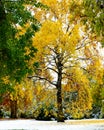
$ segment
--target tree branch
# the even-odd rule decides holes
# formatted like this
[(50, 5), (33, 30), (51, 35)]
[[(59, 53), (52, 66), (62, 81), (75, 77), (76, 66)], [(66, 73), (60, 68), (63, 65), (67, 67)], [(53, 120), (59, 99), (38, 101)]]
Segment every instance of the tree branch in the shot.
[(57, 85), (48, 79), (47, 78), (36, 75), (33, 76), (28, 76), (28, 78), (34, 78), (34, 77), (40, 80), (44, 80), (55, 86)]
[(53, 71), (57, 73), (58, 75), (58, 72), (54, 69), (49, 67), (45, 68)]
[(78, 50), (84, 47), (91, 42), (86, 42), (88, 43), (84, 44), (85, 40), (89, 37), (86, 37), (81, 41), (80, 46), (79, 46), (74, 50)]

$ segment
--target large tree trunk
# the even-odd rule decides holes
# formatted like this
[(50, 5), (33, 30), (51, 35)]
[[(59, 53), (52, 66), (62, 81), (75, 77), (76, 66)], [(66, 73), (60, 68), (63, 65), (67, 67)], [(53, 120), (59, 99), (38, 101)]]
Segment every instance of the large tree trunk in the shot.
[(5, 20), (6, 20), (6, 16), (4, 6), (1, 0), (0, 1), (0, 23)]
[(61, 90), (61, 86), (58, 86), (57, 93), (57, 105), (58, 109), (57, 118), (57, 122), (64, 122), (64, 117), (62, 103), (62, 97)]
[(11, 99), (10, 103), (11, 113), (11, 118), (17, 118), (17, 100), (13, 100), (13, 102)]
[(57, 84), (57, 105), (58, 109), (57, 118), (57, 122), (64, 122), (64, 116), (62, 102), (62, 65), (60, 57), (60, 56), (59, 54), (57, 58), (58, 60), (57, 67), (58, 71), (58, 75)]
[(4, 42), (5, 44), (6, 38), (5, 40), (6, 36), (6, 32), (8, 28), (7, 28), (6, 15), (5, 11), (4, 6), (1, 0), (0, 1), (0, 42), (3, 43)]

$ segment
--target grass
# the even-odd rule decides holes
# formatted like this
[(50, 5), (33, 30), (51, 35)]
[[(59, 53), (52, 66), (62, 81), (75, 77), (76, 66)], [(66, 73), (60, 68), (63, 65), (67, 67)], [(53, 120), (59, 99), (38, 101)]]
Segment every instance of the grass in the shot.
[(77, 125), (90, 124), (104, 124), (104, 119), (84, 119), (82, 120), (66, 120), (66, 123), (69, 124), (73, 125)]

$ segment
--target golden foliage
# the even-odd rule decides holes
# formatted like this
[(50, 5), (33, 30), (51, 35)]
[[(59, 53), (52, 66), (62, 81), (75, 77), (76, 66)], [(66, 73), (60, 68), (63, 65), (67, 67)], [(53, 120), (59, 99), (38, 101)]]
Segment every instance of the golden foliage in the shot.
[(67, 49), (67, 51), (69, 54), (74, 52), (75, 48), (77, 44), (80, 39), (79, 30), (78, 31), (79, 27), (79, 25), (78, 24), (74, 26), (73, 31), (72, 29), (72, 33), (69, 37), (69, 34), (64, 32), (62, 25), (63, 24), (58, 21), (51, 21), (47, 20), (49, 21), (45, 21), (42, 26), (39, 32), (36, 33), (34, 38), (33, 39), (33, 44), (38, 50), (37, 55), (40, 56), (44, 51), (44, 54), (50, 53), (50, 49), (49, 51), (48, 47), (54, 48), (57, 47), (59, 52), (65, 52)]
[(32, 81), (30, 81), (26, 79), (24, 81), (23, 80), (21, 84), (17, 83), (16, 83), (14, 87), (14, 91), (10, 93), (10, 100), (15, 101), (16, 100), (18, 104), (18, 105), (20, 108), (22, 104), (22, 107), (24, 104), (25, 108), (27, 106), (28, 108), (29, 105), (29, 103), (30, 105), (33, 100), (34, 95), (33, 94), (33, 88)]
[[(92, 99), (89, 81), (87, 77), (83, 73), (80, 69), (74, 68), (71, 73), (73, 73), (72, 76), (73, 77), (70, 77), (68, 82), (66, 86), (63, 89), (63, 91), (66, 93), (67, 92), (70, 94), (66, 95), (68, 97), (69, 95), (69, 100), (71, 101), (67, 102), (66, 100), (67, 109), (66, 107), (66, 112), (70, 113), (71, 114), (73, 118), (81, 118), (88, 113), (88, 111), (92, 109)], [(75, 97), (71, 97), (71, 100), (70, 97), (72, 93), (75, 94), (77, 94), (73, 96)], [(66, 87), (67, 85), (67, 89), (66, 91)]]
[(90, 76), (92, 76), (93, 80), (97, 81), (99, 84), (103, 84), (103, 80), (102, 82), (103, 76), (104, 74), (103, 73), (104, 69), (102, 65), (102, 63), (100, 59), (97, 58), (99, 57), (94, 57), (92, 60), (91, 64), (89, 65), (87, 69), (88, 69)]
[(4, 84), (9, 84), (10, 83), (9, 76), (4, 76), (6, 77), (2, 77), (2, 80)]
[[(79, 118), (83, 117), (86, 112), (92, 108), (92, 99), (90, 91), (89, 82), (88, 78), (86, 76), (81, 69), (78, 69), (79, 65), (77, 61), (74, 61), (78, 55), (76, 53), (76, 49), (77, 45), (79, 45), (83, 37), (81, 36), (80, 31), (82, 27), (82, 24), (79, 17), (82, 12), (80, 12), (81, 2), (83, 1), (79, 0), (80, 1), (64, 0), (61, 1), (57, 0), (51, 0), (49, 1), (45, 0), (41, 0), (41, 2), (49, 7), (49, 10), (39, 10), (40, 16), (38, 15), (39, 19), (42, 24), (42, 28), (41, 26), (39, 33), (38, 31), (33, 38), (33, 44), (38, 50), (38, 52), (36, 58), (42, 63), (43, 61), (44, 65), (43, 64), (42, 69), (46, 67), (47, 67), (47, 63), (48, 61), (50, 65), (51, 64), (53, 63), (46, 57), (59, 54), (63, 64), (63, 71), (66, 75), (71, 74), (71, 76), (62, 76), (64, 77), (65, 85), (62, 81), (63, 87), (63, 91), (66, 92), (77, 92), (78, 94), (78, 98), (76, 101), (69, 103), (69, 107), (66, 109), (70, 111), (70, 112), (75, 118)], [(85, 55), (90, 58), (90, 54), (87, 53), (91, 52), (87, 50), (90, 49), (86, 47), (85, 51)], [(57, 65), (55, 68), (54, 64), (51, 68), (57, 71)], [(77, 66), (72, 68), (74, 69), (69, 68), (70, 64), (73, 66)], [(74, 13), (71, 15), (70, 11)], [(55, 54), (52, 52), (55, 51)], [(79, 14), (75, 13), (79, 12)], [(53, 51), (51, 51), (52, 48)]]

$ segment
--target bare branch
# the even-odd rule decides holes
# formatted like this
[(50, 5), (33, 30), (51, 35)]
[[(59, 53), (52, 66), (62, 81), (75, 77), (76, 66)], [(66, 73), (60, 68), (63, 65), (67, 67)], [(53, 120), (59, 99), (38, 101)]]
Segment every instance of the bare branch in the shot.
[(63, 69), (66, 69), (76, 67), (75, 65), (71, 65), (67, 66), (63, 66)]
[(84, 47), (91, 42), (87, 42), (86, 44), (84, 43), (85, 41), (88, 37), (86, 37), (81, 41), (80, 46), (79, 46), (74, 50), (78, 50)]
[(91, 58), (89, 58), (79, 57), (75, 60), (77, 61), (78, 60), (85, 60), (86, 61), (87, 60), (91, 60)]
[(34, 77), (38, 79), (39, 80), (44, 80), (55, 86), (56, 86), (56, 84), (48, 79), (47, 78), (36, 75), (32, 76), (28, 76), (28, 78), (34, 78)]
[(70, 28), (69, 23), (66, 29), (66, 34), (69, 30), (69, 26)]
[(46, 68), (50, 70), (51, 70), (57, 73), (58, 75), (58, 73), (55, 69), (48, 67)]
[(62, 74), (66, 75), (68, 77), (73, 75), (68, 73), (67, 73), (63, 72)]

